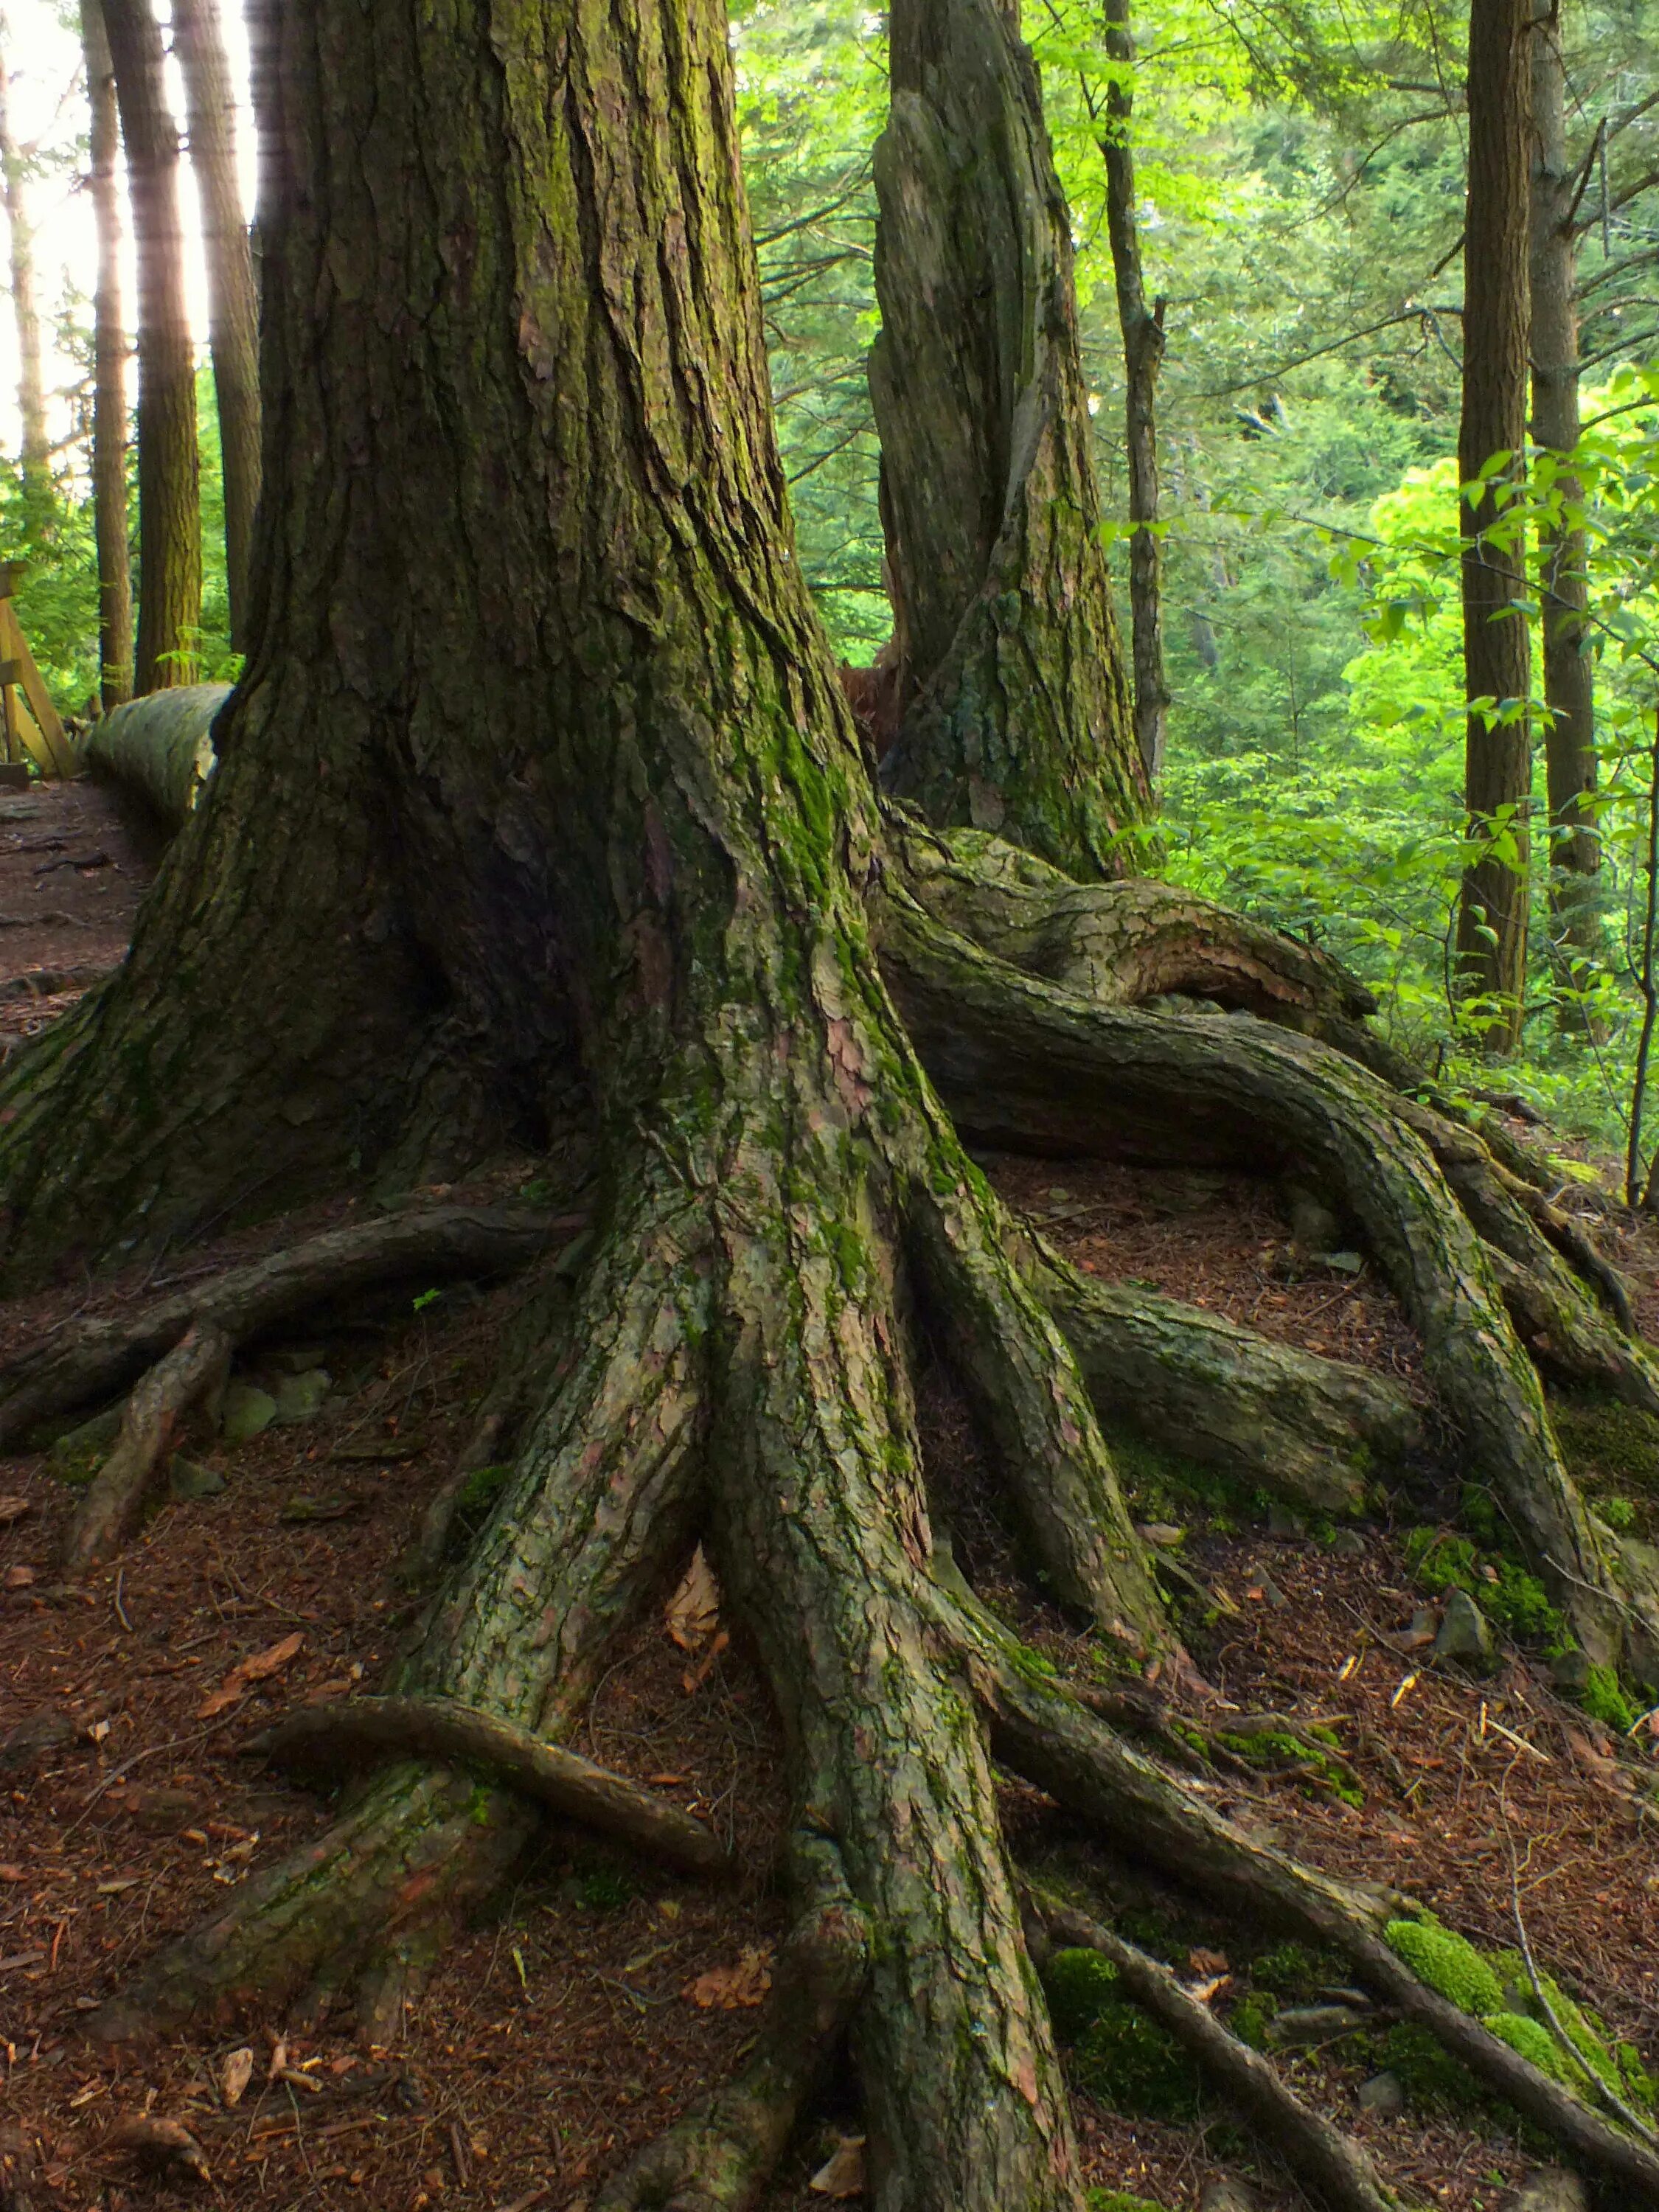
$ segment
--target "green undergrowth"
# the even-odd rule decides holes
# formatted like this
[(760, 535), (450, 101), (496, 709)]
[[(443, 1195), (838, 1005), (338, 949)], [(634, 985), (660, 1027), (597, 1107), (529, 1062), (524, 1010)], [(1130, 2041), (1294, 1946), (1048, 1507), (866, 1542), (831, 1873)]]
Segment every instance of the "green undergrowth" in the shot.
[(445, 1550), (452, 1555), (464, 1551), (480, 1530), (510, 1475), (511, 1468), (504, 1464), (483, 1466), (471, 1472), (458, 1494)]
[(1085, 2202), (1088, 2212), (1166, 2212), (1166, 2209), (1157, 2202), (1125, 2191), (1113, 2189), (1096, 2188), (1086, 2191)]
[(1117, 2111), (1133, 2117), (1180, 2122), (1195, 2117), (1203, 2104), (1203, 2084), (1196, 2068), (1168, 2033), (1121, 1992), (1117, 1970), (1096, 1953), (1084, 1948), (1058, 1951), (1049, 1960), (1044, 1978), (1055, 2032), (1067, 2049), (1070, 2075), (1076, 2085)]
[(1267, 1492), (1232, 1480), (1216, 1469), (1150, 1439), (1125, 1423), (1102, 1423), (1103, 1431), (1133, 1518), (1139, 1522), (1170, 1522), (1221, 1536), (1236, 1533), (1240, 1527), (1265, 1520), (1273, 1501)]
[(1291, 1939), (1274, 1945), (1249, 1960), (1238, 1977), (1246, 1986), (1233, 1998), (1227, 2021), (1235, 2036), (1255, 2050), (1264, 2051), (1268, 2047), (1268, 2026), (1285, 2004), (1315, 2002), (1324, 1989), (1341, 1984), (1348, 1978), (1346, 1963), (1337, 1952), (1316, 1949)]
[(1320, 1724), (1310, 1724), (1299, 1735), (1283, 1731), (1217, 1732), (1216, 1742), (1251, 1765), (1270, 1771), (1289, 1767), (1304, 1769), (1301, 1779), (1310, 1795), (1328, 1794), (1357, 1808), (1363, 1808), (1364, 1799), (1352, 1771), (1341, 1757), (1340, 1740), (1333, 1730)]
[(1553, 1425), (1571, 1474), (1599, 1515), (1617, 1534), (1634, 1534), (1650, 1541), (1659, 1541), (1659, 1420), (1645, 1410), (1605, 1398), (1577, 1395), (1552, 1397), (1550, 1409)]
[(1462, 1518), (1474, 1533), (1460, 1535), (1443, 1528), (1422, 1526), (1408, 1530), (1403, 1545), (1406, 1565), (1421, 1589), (1437, 1595), (1458, 1588), (1471, 1596), (1496, 1628), (1518, 1640), (1540, 1644), (1550, 1657), (1571, 1648), (1571, 1638), (1564, 1615), (1550, 1601), (1541, 1582), (1500, 1544), (1501, 1531), (1484, 1493), (1466, 1488)]

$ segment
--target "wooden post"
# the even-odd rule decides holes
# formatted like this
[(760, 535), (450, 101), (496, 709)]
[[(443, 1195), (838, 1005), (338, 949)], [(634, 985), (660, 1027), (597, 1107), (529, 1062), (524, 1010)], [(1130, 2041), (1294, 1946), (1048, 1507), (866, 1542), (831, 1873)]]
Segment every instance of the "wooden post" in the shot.
[(74, 751), (22, 633), (12, 599), (26, 564), (19, 561), (0, 562), (0, 714), (3, 719), (6, 760), (12, 763), (31, 757), (44, 776), (68, 777), (78, 772)]

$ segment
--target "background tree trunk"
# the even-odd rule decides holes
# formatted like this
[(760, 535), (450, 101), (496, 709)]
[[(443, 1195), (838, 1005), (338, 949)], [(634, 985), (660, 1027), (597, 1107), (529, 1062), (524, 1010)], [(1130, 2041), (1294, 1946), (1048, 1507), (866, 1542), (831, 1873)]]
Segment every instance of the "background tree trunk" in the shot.
[(1098, 141), (1106, 171), (1108, 227), (1126, 367), (1126, 432), (1131, 523), (1129, 591), (1131, 605), (1136, 738), (1149, 784), (1155, 787), (1163, 769), (1168, 696), (1162, 646), (1161, 545), (1154, 527), (1158, 520), (1159, 485), (1155, 405), (1157, 383), (1164, 349), (1164, 300), (1147, 307), (1141, 267), (1132, 134), (1133, 41), (1130, 26), (1130, 0), (1105, 0), (1105, 49), (1126, 73), (1109, 81), (1105, 97), (1106, 128)]
[(216, 0), (173, 0), (173, 45), (184, 76), (191, 161), (199, 197), (208, 283), (210, 343), (219, 422), (224, 489), (226, 551), (232, 645), (245, 650), (251, 546), (259, 481), (260, 447), (257, 308), (249, 238), (238, 171), (234, 98)]
[(139, 611), (133, 688), (137, 694), (192, 680), (201, 613), (202, 563), (194, 352), (186, 308), (180, 219), (179, 135), (167, 98), (161, 36), (149, 0), (104, 0), (105, 21), (115, 77), (137, 257)]
[(1464, 485), (1472, 484), (1500, 453), (1509, 457), (1480, 494), (1460, 504), (1466, 696), (1471, 703), (1465, 742), (1469, 855), (1460, 902), (1456, 951), (1460, 984), (1466, 996), (1487, 1001), (1486, 1049), (1504, 1054), (1517, 1043), (1524, 1007), (1528, 897), (1527, 809), (1530, 801), (1529, 647), (1526, 617), (1504, 611), (1526, 596), (1523, 547), (1495, 543), (1486, 534), (1503, 515), (1502, 491), (1523, 477), (1528, 379), (1529, 0), (1472, 0), (1468, 70), (1468, 167), (1465, 245), (1464, 357), (1458, 467)]
[(1131, 836), (1152, 815), (1101, 544), (1087, 398), (1079, 358), (1069, 219), (1044, 130), (1036, 71), (1012, 15), (992, 0), (898, 0), (891, 15), (891, 112), (874, 157), (878, 210), (875, 279), (884, 320), (869, 371), (883, 453), (883, 506), (899, 648), (899, 733), (883, 765), (885, 781), (938, 822), (995, 829), (1079, 878), (1132, 873), (1142, 860)]
[(10, 288), (19, 356), (18, 404), (21, 433), (21, 457), (26, 531), (31, 543), (49, 529), (53, 497), (50, 442), (44, 392), (40, 325), (35, 289), (33, 231), (27, 204), (28, 149), (17, 141), (11, 109), (10, 60), (13, 36), (8, 19), (0, 15), (0, 173), (8, 225)]
[(90, 112), (90, 185), (97, 243), (97, 276), (94, 299), (94, 389), (92, 471), (99, 582), (100, 698), (106, 714), (131, 697), (133, 680), (133, 627), (127, 499), (128, 420), (125, 369), (128, 341), (122, 318), (120, 290), (120, 217), (117, 170), (119, 134), (117, 94), (100, 0), (82, 0), (81, 21)]
[[(1542, 617), (1545, 702), (1548, 711), (1544, 736), (1550, 828), (1549, 860), (1552, 933), (1571, 985), (1574, 962), (1599, 968), (1604, 951), (1595, 892), (1601, 857), (1594, 807), (1596, 777), (1594, 659), (1589, 649), (1587, 551), (1584, 532), (1565, 522), (1540, 528), (1537, 554)], [(1576, 246), (1571, 204), (1576, 183), (1567, 149), (1565, 70), (1558, 19), (1546, 16), (1534, 24), (1530, 39), (1533, 141), (1531, 174), (1530, 333), (1533, 441), (1540, 449), (1565, 455), (1576, 447), (1579, 434)], [(1568, 474), (1557, 479), (1557, 488), (1568, 503), (1582, 501), (1582, 484)], [(1568, 1000), (1563, 1016), (1571, 1026), (1583, 1027), (1583, 1013)]]

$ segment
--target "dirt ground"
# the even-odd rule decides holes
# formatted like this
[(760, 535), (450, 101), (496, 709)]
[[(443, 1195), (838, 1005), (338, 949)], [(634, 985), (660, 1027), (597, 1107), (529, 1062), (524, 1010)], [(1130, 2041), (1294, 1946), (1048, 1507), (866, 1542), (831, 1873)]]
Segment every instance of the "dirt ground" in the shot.
[[(325, 2208), (584, 2208), (619, 2160), (729, 2072), (753, 2044), (781, 1910), (769, 1878), (784, 1812), (778, 1726), (741, 1641), (664, 1597), (603, 1680), (578, 1747), (714, 1824), (747, 1871), (735, 1893), (710, 1893), (555, 1826), (493, 1916), (453, 1948), (391, 2050), (360, 2048), (344, 2016), (301, 2035), (274, 2014), (115, 2057), (88, 2045), (77, 2023), (141, 1959), (328, 1819), (322, 1799), (276, 1781), (244, 1747), (282, 1710), (372, 1686), (420, 1607), (400, 1565), (426, 1500), (450, 1468), (522, 1283), (386, 1299), (256, 1348), (241, 1376), (276, 1394), (297, 1376), (326, 1374), (319, 1407), (234, 1449), (204, 1435), (187, 1446), (207, 1494), (164, 1499), (118, 1564), (81, 1586), (58, 1583), (52, 1562), (75, 1496), (60, 1451), (0, 1459), (0, 2122), (38, 2144), (51, 2208), (211, 2203), (238, 2212)], [(1201, 1784), (1216, 1804), (1337, 1874), (1410, 1891), (1480, 1942), (1513, 1944), (1518, 1912), (1540, 1961), (1653, 2059), (1659, 2058), (1659, 1873), (1654, 1872), (1651, 1735), (1621, 1742), (1555, 1695), (1542, 1662), (1513, 1650), (1488, 1680), (1428, 1667), (1414, 1644), (1402, 1531), (1448, 1509), (1444, 1468), (1425, 1467), (1419, 1491), (1340, 1542), (1279, 1516), (1190, 1515), (1181, 1558), (1212, 1601), (1171, 1703), (1201, 1717), (1266, 1710), (1335, 1726), (1366, 1800), (1358, 1810), (1299, 1776), (1219, 1772)], [(1425, 1395), (1413, 1336), (1368, 1265), (1357, 1276), (1295, 1263), (1276, 1190), (1241, 1177), (1138, 1175), (1097, 1164), (994, 1160), (993, 1177), (1086, 1268), (1152, 1285), (1311, 1348), (1387, 1369)], [(0, 915), (34, 917), (0, 933), (0, 981), (85, 951), (88, 967), (117, 957), (145, 865), (94, 793), (75, 786), (20, 823), (0, 804)], [(1374, 2119), (1355, 2100), (1373, 2062), (1340, 2041), (1285, 2060), (1291, 2078), (1365, 2140), (1390, 2183), (1425, 2203), (1491, 2212), (1538, 2157), (1501, 2119), (1420, 2107)], [(1250, 2178), (1264, 2208), (1299, 2203), (1267, 2154), (1219, 2112), (1178, 2125), (1125, 2117), (1077, 2097), (1089, 2181), (1186, 2209), (1224, 2171)], [(945, 1376), (924, 1393), (930, 1482), (955, 1519), (969, 1574), (1060, 1667), (1089, 1666), (1088, 1639), (1031, 1601), (1000, 1534), (994, 1488)], [(1200, 1950), (1245, 1987), (1267, 1936), (1221, 1922), (1106, 1860), (1038, 1794), (1010, 1782), (1004, 1820), (1020, 1856), (1062, 1865), (1162, 1931), (1173, 1959)], [(0, 1357), (70, 1313), (118, 1304), (271, 1240), (262, 1231), (145, 1279), (65, 1288), (0, 1316)], [(810, 2185), (860, 2124), (837, 2081), (767, 2199), (771, 2212), (825, 2203)], [(180, 2120), (200, 2148), (210, 2178), (145, 2172), (112, 2141), (120, 2121), (142, 2114)], [(108, 862), (36, 878), (46, 837)], [(1639, 1240), (1621, 1254), (1651, 1297), (1659, 1267)]]
[(104, 785), (83, 778), (71, 782), (37, 782), (27, 793), (0, 793), (0, 1053), (52, 1020), (94, 981), (118, 964), (126, 949), (140, 898), (152, 878), (159, 846), (146, 825)]

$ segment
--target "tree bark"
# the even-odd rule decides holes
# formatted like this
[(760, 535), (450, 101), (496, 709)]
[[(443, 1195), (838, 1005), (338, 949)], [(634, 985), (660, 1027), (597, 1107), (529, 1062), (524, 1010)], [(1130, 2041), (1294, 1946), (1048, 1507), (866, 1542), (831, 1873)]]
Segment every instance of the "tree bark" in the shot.
[(1073, 875), (1093, 879), (1133, 873), (1145, 859), (1135, 841), (1152, 812), (1101, 547), (1087, 399), (1079, 358), (1069, 218), (1044, 130), (1036, 69), (1013, 17), (994, 0), (900, 0), (891, 17), (891, 110), (874, 160), (878, 208), (875, 279), (884, 320), (869, 371), (883, 453), (883, 503), (899, 648), (899, 732), (882, 766), (885, 781), (937, 822), (995, 829)]
[(81, 21), (90, 113), (90, 186), (97, 246), (97, 271), (94, 295), (94, 385), (92, 473), (99, 584), (100, 702), (106, 714), (132, 696), (134, 647), (127, 493), (128, 413), (126, 391), (127, 336), (122, 316), (120, 276), (120, 214), (117, 171), (119, 131), (116, 87), (100, 0), (82, 0)]
[(179, 198), (178, 133), (167, 98), (162, 41), (149, 0), (102, 0), (115, 77), (137, 257), (139, 605), (133, 689), (137, 695), (192, 680), (201, 615), (202, 569), (194, 355), (185, 298)]
[(10, 288), (19, 356), (18, 404), (21, 431), (21, 456), (26, 527), (32, 542), (49, 528), (52, 498), (50, 441), (44, 393), (40, 324), (35, 290), (33, 228), (27, 204), (27, 170), (30, 150), (18, 143), (13, 123), (10, 94), (12, 33), (8, 20), (0, 15), (0, 173), (8, 226)]
[(240, 651), (246, 647), (250, 562), (260, 468), (258, 315), (247, 223), (244, 214), (238, 167), (234, 98), (216, 0), (173, 0), (173, 46), (184, 77), (191, 163), (199, 197), (209, 298), (210, 338), (219, 421), (225, 509), (225, 533), (231, 643)]
[(1122, 72), (1109, 82), (1105, 96), (1107, 127), (1098, 142), (1106, 172), (1108, 228), (1126, 370), (1126, 433), (1131, 522), (1129, 586), (1132, 623), (1136, 738), (1149, 785), (1155, 788), (1162, 772), (1169, 695), (1165, 678), (1162, 643), (1161, 544), (1158, 533), (1159, 483), (1156, 424), (1156, 389), (1164, 349), (1164, 300), (1147, 305), (1141, 265), (1132, 132), (1133, 46), (1128, 0), (1105, 0), (1105, 50)]
[(1518, 1043), (1524, 1008), (1529, 879), (1528, 850), (1531, 775), (1528, 630), (1525, 613), (1509, 611), (1526, 597), (1523, 549), (1502, 526), (1506, 500), (1523, 480), (1528, 370), (1529, 0), (1472, 0), (1468, 54), (1468, 167), (1465, 240), (1464, 356), (1459, 459), (1467, 724), (1465, 798), (1468, 815), (1468, 853), (1458, 915), (1457, 973), (1489, 1052), (1506, 1054)]
[[(1568, 988), (1583, 989), (1601, 963), (1604, 945), (1595, 892), (1601, 856), (1595, 816), (1595, 671), (1588, 622), (1587, 544), (1583, 531), (1565, 516), (1540, 527), (1537, 556), (1542, 618), (1552, 934)], [(1532, 125), (1530, 289), (1533, 441), (1541, 453), (1571, 455), (1580, 437), (1574, 175), (1567, 145), (1565, 72), (1559, 18), (1546, 15), (1534, 24), (1531, 35)], [(1583, 485), (1570, 471), (1556, 478), (1555, 489), (1568, 507), (1583, 503)], [(1568, 1026), (1583, 1028), (1583, 1015), (1570, 999), (1563, 1008)]]

